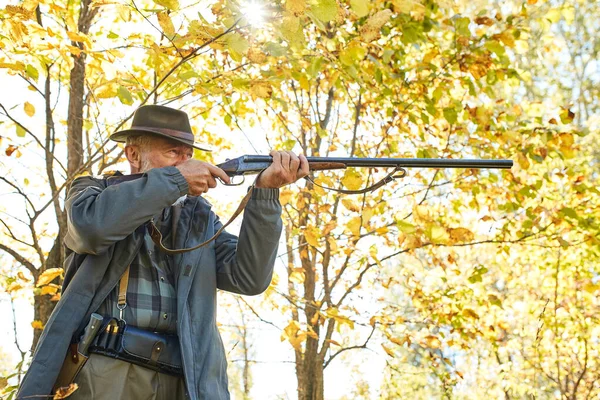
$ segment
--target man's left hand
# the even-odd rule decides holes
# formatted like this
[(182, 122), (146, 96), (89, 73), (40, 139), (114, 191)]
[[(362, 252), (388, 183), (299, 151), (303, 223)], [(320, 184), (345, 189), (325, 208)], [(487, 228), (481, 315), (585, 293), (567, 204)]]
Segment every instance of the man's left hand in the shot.
[(280, 188), (284, 186), (295, 182), (299, 179), (309, 174), (309, 163), (304, 155), (298, 156), (292, 152), (288, 151), (271, 151), (270, 154), (273, 158), (272, 164), (261, 173), (254, 187), (261, 188)]

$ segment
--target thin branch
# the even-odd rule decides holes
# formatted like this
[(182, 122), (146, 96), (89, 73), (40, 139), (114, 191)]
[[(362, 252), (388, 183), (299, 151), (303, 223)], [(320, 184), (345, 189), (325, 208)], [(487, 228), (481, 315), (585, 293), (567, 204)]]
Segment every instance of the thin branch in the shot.
[(37, 270), (34, 265), (34, 264), (29, 261), (24, 257), (19, 254), (19, 253), (7, 246), (1, 243), (0, 244), (0, 250), (4, 251), (10, 255), (18, 262), (28, 269), (32, 274), (34, 276), (38, 275), (37, 274)]
[(357, 345), (344, 348), (343, 348), (339, 350), (331, 356), (329, 358), (324, 364), (323, 368), (325, 369), (333, 359), (343, 352), (350, 350), (357, 349), (363, 349), (367, 348), (367, 345), (373, 334), (375, 332), (376, 324), (374, 324), (370, 333), (368, 337), (362, 345)]

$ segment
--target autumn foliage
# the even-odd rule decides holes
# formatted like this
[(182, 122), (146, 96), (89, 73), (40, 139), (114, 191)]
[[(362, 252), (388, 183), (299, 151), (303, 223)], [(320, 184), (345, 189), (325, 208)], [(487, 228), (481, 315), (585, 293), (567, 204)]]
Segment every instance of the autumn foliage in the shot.
[[(353, 169), (323, 173), (280, 192), (285, 230), (273, 283), (264, 296), (251, 300), (222, 296), (225, 307), (238, 312), (222, 325), (227, 347), (240, 351), (241, 363), (233, 362), (229, 371), (245, 383), (232, 389), (242, 397), (252, 398), (251, 375), (261, 373), (249, 352), (261, 329), (276, 328), (289, 353), (281, 357), (293, 362), (298, 399), (323, 399), (336, 383), (327, 381), (327, 370), (344, 367), (351, 371), (343, 393), (350, 398), (593, 398), (599, 394), (598, 262), (600, 255), (598, 141), (598, 91), (591, 70), (599, 48), (593, 3), (573, 1), (458, 2), (423, 0), (291, 0), (248, 4), (222, 0), (203, 4), (181, 0), (107, 1), (24, 1), (5, 6), (0, 12), (0, 76), (7, 91), (0, 96), (1, 177), (0, 234), (1, 284), (7, 300), (30, 299), (36, 312), (32, 325), (38, 337), (59, 295), (65, 254), (60, 243), (67, 225), (63, 202), (66, 186), (81, 173), (99, 174), (120, 166), (123, 154), (107, 137), (129, 121), (136, 107), (151, 103), (181, 107), (190, 115), (197, 139), (218, 151), (194, 155), (212, 162), (221, 161), (218, 150), (252, 154), (255, 141), (312, 156), (514, 159), (511, 171), (409, 169), (406, 176), (372, 193), (355, 196), (340, 195), (317, 185), (355, 190), (375, 182), (390, 171)], [(9, 394), (26, 367), (26, 360), (0, 382)], [(380, 381), (374, 383), (363, 376), (372, 365), (380, 365)], [(28, 351), (15, 339), (24, 360)], [(263, 7), (259, 22), (252, 11)], [(225, 198), (217, 208), (226, 212)]]

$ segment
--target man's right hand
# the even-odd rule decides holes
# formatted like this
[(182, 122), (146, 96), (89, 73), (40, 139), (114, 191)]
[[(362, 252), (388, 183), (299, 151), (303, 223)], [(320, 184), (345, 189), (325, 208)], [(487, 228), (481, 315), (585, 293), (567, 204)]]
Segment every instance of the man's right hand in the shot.
[(198, 196), (207, 192), (209, 188), (215, 188), (217, 185), (216, 177), (227, 183), (230, 183), (230, 178), (223, 170), (211, 164), (193, 159), (189, 159), (176, 166), (184, 177), (189, 185), (189, 195)]

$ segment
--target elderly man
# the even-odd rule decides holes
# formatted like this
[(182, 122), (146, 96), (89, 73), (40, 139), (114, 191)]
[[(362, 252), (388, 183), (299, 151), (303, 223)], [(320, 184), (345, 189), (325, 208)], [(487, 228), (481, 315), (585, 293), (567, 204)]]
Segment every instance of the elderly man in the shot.
[[(137, 110), (130, 129), (114, 133), (110, 139), (126, 143), (125, 153), (133, 175), (98, 179), (84, 176), (75, 180), (67, 196), (68, 230), (65, 241), (68, 253), (63, 294), (41, 337), (29, 370), (20, 388), (18, 397), (48, 395), (55, 384), (62, 364), (77, 363), (81, 356), (76, 349), (85, 343), (91, 354), (75, 378), (79, 388), (71, 397), (77, 399), (229, 399), (225, 352), (216, 324), (216, 293), (219, 289), (241, 294), (254, 295), (263, 292), (270, 283), (281, 231), (279, 188), (309, 174), (306, 157), (287, 152), (272, 152), (273, 162), (258, 178), (245, 209), (239, 238), (224, 231), (208, 244), (195, 250), (178, 253), (165, 250), (195, 247), (213, 236), (223, 226), (209, 204), (201, 195), (217, 185), (217, 178), (228, 183), (230, 178), (218, 167), (192, 158), (194, 147), (205, 150), (195, 144), (188, 118), (184, 112), (161, 106), (143, 106)], [(99, 315), (102, 329), (90, 338), (88, 320)], [(162, 241), (150, 236), (152, 228), (162, 234)]]

